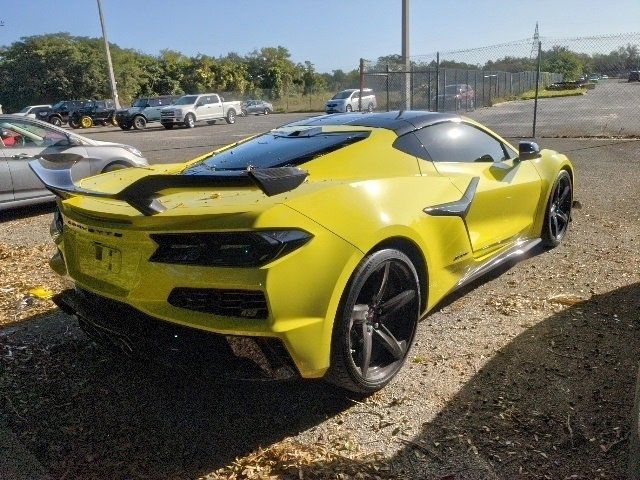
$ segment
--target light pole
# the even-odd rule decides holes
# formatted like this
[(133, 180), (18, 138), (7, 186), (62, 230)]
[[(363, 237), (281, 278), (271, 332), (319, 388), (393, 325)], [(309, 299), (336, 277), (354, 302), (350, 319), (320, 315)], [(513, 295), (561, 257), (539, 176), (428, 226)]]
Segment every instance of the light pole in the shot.
[(97, 0), (99, 15), (105, 48), (107, 60), (109, 78), (112, 96), (116, 109), (120, 109), (120, 107), (113, 68), (108, 41), (101, 4), (101, 0)]
[(405, 109), (408, 110), (411, 108), (411, 79), (410, 48), (409, 43), (410, 39), (409, 28), (409, 0), (402, 0), (402, 59), (404, 64), (405, 76)]

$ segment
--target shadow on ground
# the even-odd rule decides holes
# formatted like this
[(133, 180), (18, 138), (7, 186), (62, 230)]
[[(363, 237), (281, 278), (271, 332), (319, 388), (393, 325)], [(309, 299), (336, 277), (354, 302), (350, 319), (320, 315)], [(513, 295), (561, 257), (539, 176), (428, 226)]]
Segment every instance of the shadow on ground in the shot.
[(516, 337), (486, 364), (458, 393), (406, 448), (393, 459), (394, 470), (410, 478), (492, 479), (535, 478), (624, 478), (627, 458), (627, 447), (638, 359), (640, 355), (640, 284), (636, 283), (592, 298), (557, 313)]
[[(49, 318), (26, 321), (0, 334), (0, 360), (0, 404), (7, 423), (27, 448), (54, 478), (194, 478), (232, 462), (234, 458), (310, 428), (351, 405), (350, 400), (321, 384), (207, 380), (159, 366), (138, 364), (108, 356), (88, 342), (68, 316), (57, 313)], [(49, 341), (54, 332), (64, 340), (52, 346)]]
[[(0, 392), (6, 421), (24, 444), (54, 478), (193, 478), (229, 464), (234, 458), (314, 426), (352, 405), (350, 400), (320, 384), (229, 382), (206, 381), (162, 368), (117, 361), (94, 348), (77, 330), (69, 318), (59, 313), (45, 321), (34, 319), (2, 332), (5, 347), (2, 353)], [(636, 283), (573, 305), (526, 330), (498, 352), (418, 434), (390, 461), (391, 471), (400, 478), (449, 479), (574, 478), (622, 478), (624, 471), (639, 347), (640, 284)], [(53, 330), (65, 332), (63, 341), (52, 347), (47, 340)], [(345, 468), (340, 466), (322, 465), (326, 470)]]

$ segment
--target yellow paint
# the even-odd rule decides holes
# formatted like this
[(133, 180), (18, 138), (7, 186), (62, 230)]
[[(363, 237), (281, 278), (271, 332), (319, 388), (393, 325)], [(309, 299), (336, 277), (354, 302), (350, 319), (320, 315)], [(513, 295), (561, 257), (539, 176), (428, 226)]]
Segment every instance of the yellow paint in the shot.
[[(422, 254), (427, 273), (428, 297), (422, 307), (427, 312), (452, 290), (463, 275), (518, 239), (539, 237), (542, 219), (551, 186), (560, 168), (572, 168), (565, 156), (544, 150), (541, 159), (524, 162), (510, 161), (507, 169), (498, 170), (490, 164), (430, 163), (393, 149), (396, 134), (389, 130), (358, 127), (334, 126), (325, 130), (370, 130), (369, 138), (301, 165), (310, 173), (306, 182), (293, 191), (267, 198), (258, 188), (222, 188), (168, 189), (158, 194), (167, 211), (148, 217), (121, 201), (77, 195), (61, 202), (65, 222), (64, 235), (58, 241), (59, 254), (50, 262), (54, 270), (87, 290), (128, 304), (156, 318), (217, 333), (281, 338), (303, 377), (322, 377), (329, 366), (331, 336), (336, 312), (351, 275), (365, 256), (383, 242), (396, 238), (414, 244)], [(157, 246), (148, 235), (159, 232), (195, 232), (247, 230), (269, 228), (300, 228), (314, 235), (305, 246), (260, 268), (223, 268), (171, 265), (148, 261)], [(265, 291), (270, 314), (267, 320), (224, 317), (172, 307), (166, 300), (174, 287), (249, 289)], [(187, 166), (211, 155), (207, 154), (186, 164), (162, 165), (116, 171), (82, 180), (81, 187), (113, 194), (144, 175), (178, 174)], [(482, 178), (468, 217), (469, 233), (460, 217), (427, 215), (424, 208), (459, 200), (472, 177)], [(109, 253), (108, 264), (95, 261), (97, 247)]]

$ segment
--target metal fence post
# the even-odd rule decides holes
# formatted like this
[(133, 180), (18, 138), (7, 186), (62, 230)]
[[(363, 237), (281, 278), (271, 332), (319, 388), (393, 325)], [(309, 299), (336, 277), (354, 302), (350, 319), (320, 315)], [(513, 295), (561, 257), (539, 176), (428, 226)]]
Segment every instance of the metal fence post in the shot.
[(386, 69), (386, 112), (390, 111), (389, 102), (389, 82), (390, 68), (388, 63), (387, 62)]
[(541, 65), (541, 40), (538, 43), (538, 55), (537, 62), (536, 81), (535, 92), (534, 111), (533, 120), (532, 137), (535, 138), (536, 136), (537, 111), (538, 102), (539, 86), (539, 81)]
[(364, 59), (360, 57), (360, 62), (359, 66), (360, 70), (359, 87), (359, 100), (358, 105), (359, 111), (362, 111), (362, 97), (364, 85)]
[(438, 51), (436, 54), (436, 85), (435, 100), (436, 98), (435, 104), (436, 108), (435, 109), (436, 112), (439, 111), (439, 82), (440, 84), (439, 78), (439, 74), (440, 56)]

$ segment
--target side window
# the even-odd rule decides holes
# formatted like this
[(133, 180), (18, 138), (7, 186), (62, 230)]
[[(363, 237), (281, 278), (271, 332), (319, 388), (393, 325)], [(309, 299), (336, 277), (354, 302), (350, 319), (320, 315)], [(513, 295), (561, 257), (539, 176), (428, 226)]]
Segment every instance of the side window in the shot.
[(428, 153), (417, 136), (413, 133), (408, 133), (397, 138), (393, 143), (393, 147), (403, 152), (416, 157), (426, 160), (431, 160)]
[(31, 123), (15, 121), (5, 122), (0, 123), (0, 138), (3, 144), (7, 148), (17, 148), (33, 146), (45, 147), (49, 146), (65, 144), (69, 141), (63, 133), (53, 129), (48, 129)]
[(475, 127), (464, 123), (452, 122), (446, 122), (426, 127), (414, 133), (424, 146), (432, 160), (438, 162), (498, 162), (511, 158), (507, 149), (502, 143), (490, 135)]
[(147, 100), (150, 107), (156, 107), (161, 105), (165, 105), (163, 99), (158, 99), (152, 98)]

